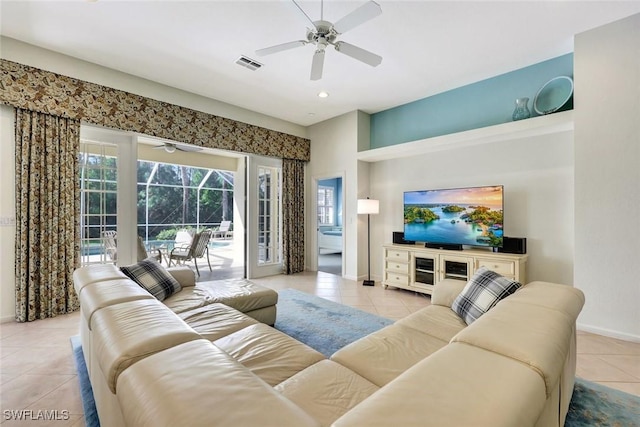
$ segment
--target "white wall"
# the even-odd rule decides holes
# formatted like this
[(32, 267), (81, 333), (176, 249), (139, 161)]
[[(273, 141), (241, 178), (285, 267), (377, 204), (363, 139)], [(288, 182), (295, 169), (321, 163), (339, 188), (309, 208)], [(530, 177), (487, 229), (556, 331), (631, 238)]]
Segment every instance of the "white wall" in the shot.
[(3, 221), (0, 228), (0, 322), (13, 320), (15, 316), (15, 270), (14, 266), (15, 260), (15, 225), (5, 225), (4, 221), (11, 219), (15, 220), (15, 156), (14, 131), (15, 116), (14, 109), (5, 105), (0, 105), (0, 217)]
[(575, 223), (576, 231), (575, 284), (586, 294), (586, 304), (578, 320), (578, 326), (582, 329), (602, 334), (640, 341), (640, 240), (637, 218), (640, 205), (640, 14), (578, 35), (575, 39), (575, 176)]
[(373, 252), (372, 273), (378, 281), (382, 276), (382, 244), (391, 242), (392, 231), (403, 231), (403, 191), (490, 185), (505, 185), (505, 235), (513, 237), (526, 237), (528, 246), (527, 281), (540, 280), (569, 284), (573, 284), (573, 131), (556, 134), (437, 152), (413, 157), (376, 162), (371, 165), (370, 183), (372, 195), (380, 200), (381, 213), (373, 219), (372, 246), (376, 248)]
[(358, 191), (358, 163), (356, 159), (358, 143), (358, 121), (361, 114), (355, 111), (309, 127), (308, 135), (311, 140), (311, 160), (306, 167), (305, 184), (306, 202), (305, 200), (306, 234), (305, 251), (306, 255), (305, 268), (312, 270), (316, 268), (317, 258), (317, 248), (316, 217), (313, 187), (314, 180), (335, 176), (343, 176), (343, 187), (345, 203), (343, 207), (343, 237), (345, 244), (345, 250), (343, 254), (344, 272), (345, 277), (356, 280), (366, 269), (366, 259), (359, 260), (358, 253), (358, 229), (363, 226), (356, 213), (357, 199), (360, 195)]

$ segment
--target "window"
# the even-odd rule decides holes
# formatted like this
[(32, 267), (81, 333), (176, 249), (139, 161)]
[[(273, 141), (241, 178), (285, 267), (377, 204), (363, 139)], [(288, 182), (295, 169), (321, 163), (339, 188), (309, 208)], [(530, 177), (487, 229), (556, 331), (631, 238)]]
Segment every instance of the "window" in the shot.
[(115, 261), (115, 240), (108, 236), (116, 232), (117, 212), (117, 164), (116, 159), (117, 145), (106, 143), (81, 142), (79, 158), (80, 174), (81, 205), (80, 226), (81, 252), (81, 265), (95, 264)]
[[(173, 240), (178, 229), (183, 228), (199, 229), (216, 227), (224, 220), (233, 220), (234, 173), (226, 171), (160, 163), (138, 160), (137, 165), (137, 233), (150, 246), (158, 241)], [(117, 156), (119, 146), (110, 143), (81, 141), (80, 168), (81, 212), (81, 265), (115, 262), (117, 258), (116, 237), (118, 214)]]
[(331, 226), (335, 224), (334, 203), (334, 189), (335, 188), (321, 185), (318, 188), (318, 225), (325, 226)]
[(234, 178), (233, 173), (226, 171), (144, 161), (138, 161), (138, 234), (147, 241), (156, 239), (165, 230), (169, 231), (184, 227), (197, 229), (217, 227), (222, 220), (233, 220), (233, 198)]
[(280, 178), (279, 169), (270, 167), (260, 166), (257, 171), (258, 181), (258, 265), (276, 264), (280, 263), (280, 226), (279, 222), (280, 192)]

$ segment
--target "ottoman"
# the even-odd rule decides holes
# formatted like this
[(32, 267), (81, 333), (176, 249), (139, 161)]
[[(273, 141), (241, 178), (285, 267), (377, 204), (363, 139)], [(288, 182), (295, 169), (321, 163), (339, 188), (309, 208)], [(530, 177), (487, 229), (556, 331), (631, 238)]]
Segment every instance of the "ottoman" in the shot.
[(163, 303), (178, 315), (185, 312), (216, 303), (223, 304), (242, 312), (260, 322), (274, 326), (276, 318), (276, 306), (278, 298), (277, 292), (272, 289), (256, 284), (246, 279), (226, 279), (216, 281), (198, 282), (193, 286), (183, 286), (181, 291), (164, 300)]

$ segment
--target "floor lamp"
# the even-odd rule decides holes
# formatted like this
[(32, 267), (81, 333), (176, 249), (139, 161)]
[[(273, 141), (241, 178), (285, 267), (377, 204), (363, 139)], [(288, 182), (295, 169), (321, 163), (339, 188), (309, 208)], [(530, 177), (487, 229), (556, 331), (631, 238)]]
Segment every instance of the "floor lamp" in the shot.
[(374, 286), (375, 281), (371, 280), (370, 271), (370, 214), (379, 214), (379, 200), (365, 199), (358, 199), (357, 204), (357, 214), (367, 214), (367, 232), (368, 260), (368, 272), (367, 279), (363, 281), (363, 286)]

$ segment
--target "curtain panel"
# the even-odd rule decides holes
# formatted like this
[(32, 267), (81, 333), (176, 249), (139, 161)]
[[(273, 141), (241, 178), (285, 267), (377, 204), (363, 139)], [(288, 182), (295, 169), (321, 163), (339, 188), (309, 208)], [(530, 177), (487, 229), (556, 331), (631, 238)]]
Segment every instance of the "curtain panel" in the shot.
[(16, 235), (15, 239), (16, 255), (15, 267), (16, 281), (16, 321), (23, 322), (46, 318), (75, 311), (80, 307), (73, 285), (72, 273), (78, 265), (80, 199), (78, 157), (80, 134), (80, 121), (63, 118), (16, 108)]
[(217, 116), (69, 77), (6, 60), (0, 58), (0, 102), (15, 107), (78, 120), (97, 125), (144, 134), (198, 146), (273, 157), (310, 161), (310, 141), (307, 139)]
[(283, 172), (283, 192), (282, 196), (283, 224), (283, 269), (285, 274), (292, 274), (304, 271), (304, 256), (305, 252), (304, 237), (304, 162), (296, 160), (290, 160), (284, 159), (282, 168)]

